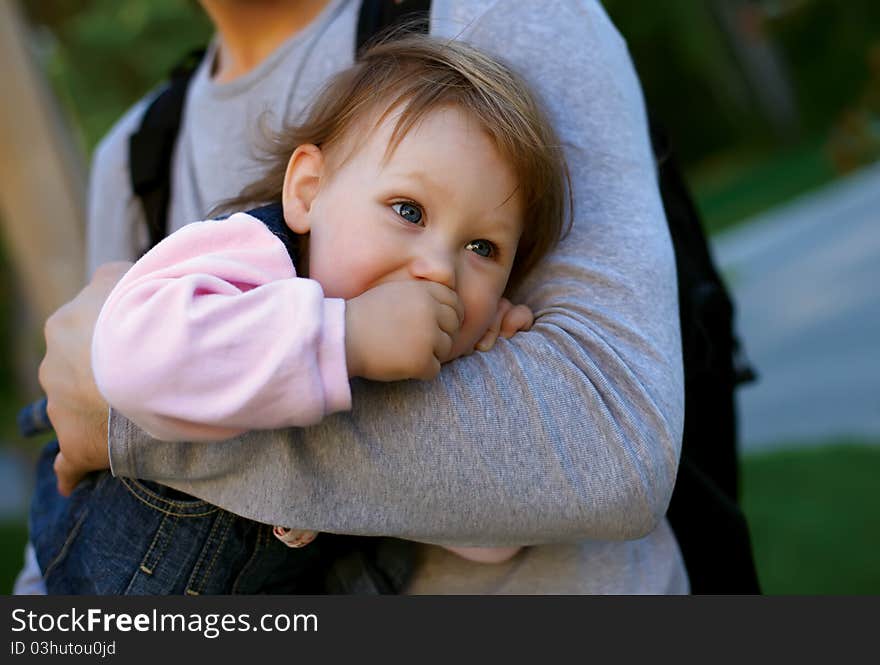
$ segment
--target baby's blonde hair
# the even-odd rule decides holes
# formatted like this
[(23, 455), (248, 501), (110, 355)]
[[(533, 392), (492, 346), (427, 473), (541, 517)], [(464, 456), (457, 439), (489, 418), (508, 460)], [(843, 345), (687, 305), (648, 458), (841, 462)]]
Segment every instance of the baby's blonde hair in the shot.
[(297, 145), (313, 144), (324, 149), (352, 136), (351, 131), (366, 118), (377, 117), (376, 126), (393, 112), (399, 112), (388, 150), (389, 155), (412, 127), (431, 112), (444, 107), (460, 108), (475, 118), (494, 143), (502, 159), (511, 164), (523, 205), (524, 225), (508, 285), (509, 293), (560, 239), (571, 212), (571, 192), (568, 171), (557, 135), (526, 84), (504, 64), (460, 41), (445, 41), (422, 35), (411, 35), (377, 43), (366, 51), (354, 65), (333, 77), (316, 99), (303, 123), (285, 128), (272, 138), (266, 159), (268, 167), (265, 177), (243, 190), (240, 196), (224, 204), (224, 208), (280, 201), (287, 162)]

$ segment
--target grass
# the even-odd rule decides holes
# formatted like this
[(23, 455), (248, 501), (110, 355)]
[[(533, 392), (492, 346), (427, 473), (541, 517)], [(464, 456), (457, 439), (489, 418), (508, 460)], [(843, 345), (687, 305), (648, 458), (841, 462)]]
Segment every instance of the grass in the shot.
[(833, 180), (837, 175), (824, 149), (824, 140), (811, 140), (788, 149), (767, 155), (750, 152), (723, 155), (689, 170), (688, 181), (709, 233), (717, 233), (763, 211), (783, 203)]
[(24, 546), (27, 540), (27, 525), (23, 522), (14, 522), (0, 523), (0, 541), (2, 545), (0, 549), (0, 594), (10, 594), (16, 576), (22, 567)]
[(745, 457), (743, 465), (743, 503), (751, 529), (759, 576), (766, 594), (879, 594), (880, 590), (880, 495), (877, 488), (880, 475), (880, 445), (858, 445), (853, 442), (839, 442), (835, 446), (793, 449)]
[[(743, 504), (750, 524), (760, 580), (765, 594), (879, 594), (880, 589), (880, 493), (877, 480), (880, 476), (880, 445), (858, 445), (852, 441), (822, 447), (791, 449), (746, 457), (743, 461)], [(0, 593), (9, 593), (22, 561), (21, 556), (27, 535), (24, 523), (7, 523), (0, 526)]]

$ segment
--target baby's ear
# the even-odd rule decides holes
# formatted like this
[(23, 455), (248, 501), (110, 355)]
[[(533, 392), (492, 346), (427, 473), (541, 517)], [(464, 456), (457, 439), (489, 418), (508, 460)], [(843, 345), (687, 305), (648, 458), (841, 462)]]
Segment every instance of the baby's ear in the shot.
[(324, 162), (322, 152), (317, 146), (310, 144), (305, 144), (297, 147), (289, 160), (283, 185), (282, 198), (284, 216), (288, 227), (296, 233), (303, 234), (308, 233), (311, 227), (310, 214), (312, 204), (319, 190), (324, 167)]

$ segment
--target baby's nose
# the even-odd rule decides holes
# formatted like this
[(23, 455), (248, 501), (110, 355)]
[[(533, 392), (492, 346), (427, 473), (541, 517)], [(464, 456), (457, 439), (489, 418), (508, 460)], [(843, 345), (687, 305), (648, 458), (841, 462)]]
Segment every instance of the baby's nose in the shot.
[(456, 283), (456, 270), (454, 257), (448, 251), (438, 250), (437, 251), (423, 252), (413, 258), (411, 265), (411, 273), (415, 278), (428, 280), (442, 284), (455, 291)]

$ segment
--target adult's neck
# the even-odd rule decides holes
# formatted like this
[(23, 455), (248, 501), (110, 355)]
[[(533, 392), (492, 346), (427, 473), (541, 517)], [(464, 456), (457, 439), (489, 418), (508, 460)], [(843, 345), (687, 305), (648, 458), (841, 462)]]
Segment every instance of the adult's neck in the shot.
[(216, 28), (218, 36), (218, 56), (213, 75), (215, 80), (220, 83), (229, 82), (248, 73), (260, 64), (283, 42), (309, 25), (331, 0), (201, 0), (201, 4)]

